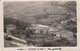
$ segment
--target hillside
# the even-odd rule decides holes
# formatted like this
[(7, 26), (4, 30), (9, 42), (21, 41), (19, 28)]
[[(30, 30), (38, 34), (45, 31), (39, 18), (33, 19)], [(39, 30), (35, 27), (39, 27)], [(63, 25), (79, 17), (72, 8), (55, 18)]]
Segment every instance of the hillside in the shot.
[[(66, 16), (67, 10), (66, 11), (65, 7), (59, 6), (63, 4), (56, 2), (18, 2), (20, 3), (14, 2), (7, 2), (9, 3), (4, 3), (4, 16), (7, 17), (13, 18), (16, 17), (16, 19), (20, 19), (19, 20), (31, 23), (34, 23), (38, 21), (38, 20), (45, 19), (45, 17), (47, 21), (48, 19), (51, 20), (55, 21), (56, 20), (60, 18), (64, 18)], [(13, 3), (15, 4), (12, 4)]]

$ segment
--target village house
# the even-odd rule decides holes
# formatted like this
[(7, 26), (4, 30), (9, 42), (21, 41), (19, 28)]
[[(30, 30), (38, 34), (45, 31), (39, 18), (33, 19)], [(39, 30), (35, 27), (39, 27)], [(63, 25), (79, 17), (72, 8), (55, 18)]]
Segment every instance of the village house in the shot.
[(10, 32), (13, 31), (16, 29), (16, 26), (12, 24), (9, 24), (9, 26), (8, 24), (6, 28), (8, 36), (9, 34), (13, 34)]
[(64, 30), (60, 31), (59, 31), (53, 34), (56, 34), (56, 37), (61, 38), (65, 38), (69, 40), (69, 39), (73, 38), (73, 33), (71, 31)]
[[(42, 33), (47, 32), (45, 31), (49, 29), (49, 26), (38, 24), (32, 24), (31, 27), (28, 28), (31, 29), (35, 30), (34, 33)], [(27, 28), (26, 29), (27, 31)]]
[(71, 38), (73, 38), (73, 33), (71, 31), (63, 30), (61, 32), (61, 36), (69, 40)]

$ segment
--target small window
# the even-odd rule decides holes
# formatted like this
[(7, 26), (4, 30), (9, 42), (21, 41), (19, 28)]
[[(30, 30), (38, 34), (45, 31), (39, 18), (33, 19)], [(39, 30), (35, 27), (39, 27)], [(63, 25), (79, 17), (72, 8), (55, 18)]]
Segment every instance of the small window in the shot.
[(53, 35), (56, 36), (56, 34)]

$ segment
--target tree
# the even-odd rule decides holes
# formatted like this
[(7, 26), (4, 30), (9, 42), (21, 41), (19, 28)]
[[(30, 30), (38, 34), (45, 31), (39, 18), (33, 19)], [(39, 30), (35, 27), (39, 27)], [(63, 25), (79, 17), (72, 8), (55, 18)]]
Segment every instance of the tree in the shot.
[(69, 1), (65, 3), (64, 6), (67, 10), (74, 12), (76, 15), (76, 2), (74, 1)]

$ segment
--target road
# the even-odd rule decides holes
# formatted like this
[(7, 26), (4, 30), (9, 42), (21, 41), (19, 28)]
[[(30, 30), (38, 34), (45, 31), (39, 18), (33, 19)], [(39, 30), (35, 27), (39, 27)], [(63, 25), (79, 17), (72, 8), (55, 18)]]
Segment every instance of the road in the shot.
[[(26, 46), (27, 47), (26, 41), (22, 39), (20, 39), (11, 35), (8, 35), (9, 38), (10, 36), (13, 40), (12, 41), (6, 40), (4, 38), (4, 46), (7, 47), (25, 47)], [(6, 36), (6, 32), (4, 35)]]

